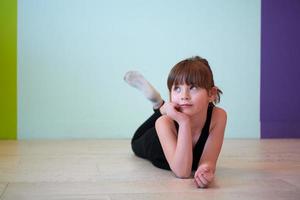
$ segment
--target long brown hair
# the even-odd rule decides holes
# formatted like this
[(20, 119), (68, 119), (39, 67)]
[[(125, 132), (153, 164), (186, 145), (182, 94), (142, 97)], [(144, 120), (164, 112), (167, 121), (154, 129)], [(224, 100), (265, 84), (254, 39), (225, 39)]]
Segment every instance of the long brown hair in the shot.
[[(168, 77), (167, 84), (170, 93), (173, 85), (183, 84), (194, 85), (198, 87), (206, 89), (208, 92), (214, 87), (215, 87), (214, 83), (213, 74), (211, 69), (207, 60), (198, 56), (188, 58), (177, 63), (171, 70)], [(221, 90), (217, 88), (217, 92), (216, 97), (214, 101), (215, 104), (220, 102), (220, 96), (223, 92)]]

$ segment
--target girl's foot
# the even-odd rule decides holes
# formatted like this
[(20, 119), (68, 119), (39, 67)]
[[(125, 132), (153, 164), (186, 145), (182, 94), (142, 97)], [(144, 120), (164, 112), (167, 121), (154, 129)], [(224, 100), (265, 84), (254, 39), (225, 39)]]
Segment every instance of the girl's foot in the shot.
[(129, 71), (125, 74), (124, 78), (125, 82), (126, 82), (133, 87), (134, 87), (141, 91), (147, 99), (148, 99), (152, 102), (153, 106), (154, 109), (158, 109), (163, 103), (163, 101), (160, 95), (157, 91), (143, 76), (143, 75), (136, 71)]

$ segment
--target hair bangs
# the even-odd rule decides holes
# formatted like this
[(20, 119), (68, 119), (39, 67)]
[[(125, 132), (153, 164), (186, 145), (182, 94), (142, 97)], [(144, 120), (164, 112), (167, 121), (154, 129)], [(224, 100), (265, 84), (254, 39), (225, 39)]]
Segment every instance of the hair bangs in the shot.
[(202, 88), (209, 89), (214, 85), (210, 84), (213, 82), (210, 80), (208, 80), (210, 76), (209, 75), (209, 70), (206, 69), (208, 68), (199, 68), (199, 66), (196, 66), (191, 63), (188, 64), (190, 65), (187, 64), (180, 66), (174, 68), (170, 74), (168, 82), (168, 87), (170, 91), (173, 85), (187, 84), (188, 85), (194, 85)]

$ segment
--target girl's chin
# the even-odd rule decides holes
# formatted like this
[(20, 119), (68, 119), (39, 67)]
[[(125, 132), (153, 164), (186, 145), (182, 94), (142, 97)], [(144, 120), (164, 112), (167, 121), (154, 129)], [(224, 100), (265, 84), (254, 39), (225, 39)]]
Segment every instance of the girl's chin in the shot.
[(200, 113), (201, 112), (190, 109), (180, 109), (180, 113), (181, 112), (189, 116), (194, 116), (200, 114)]
[(190, 110), (186, 109), (182, 109), (179, 111), (185, 114), (190, 116), (194, 114), (195, 113)]

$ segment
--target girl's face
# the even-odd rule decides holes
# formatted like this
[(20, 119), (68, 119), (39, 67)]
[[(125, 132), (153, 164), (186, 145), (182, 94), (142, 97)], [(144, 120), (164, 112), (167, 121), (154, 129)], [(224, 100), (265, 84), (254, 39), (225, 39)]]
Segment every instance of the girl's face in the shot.
[(207, 105), (208, 107), (209, 102), (213, 100), (213, 95), (209, 94), (207, 90), (193, 85), (181, 84), (177, 85), (173, 85), (172, 87), (171, 94), (171, 102), (178, 104), (178, 107), (179, 111), (191, 116), (197, 114), (202, 111), (207, 110)]

